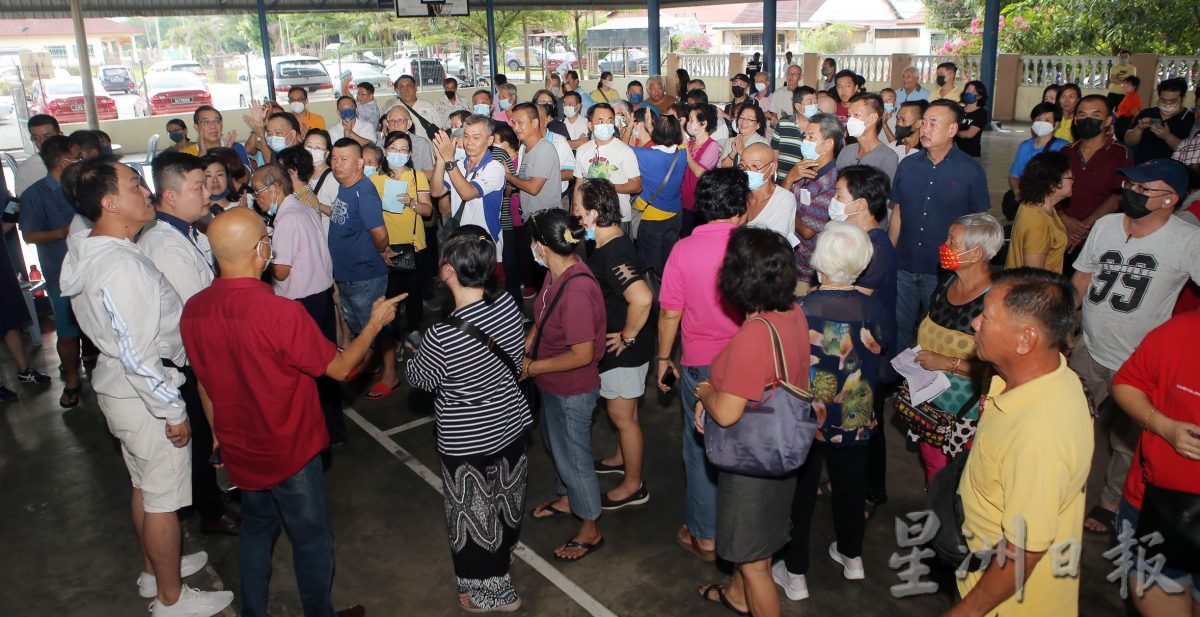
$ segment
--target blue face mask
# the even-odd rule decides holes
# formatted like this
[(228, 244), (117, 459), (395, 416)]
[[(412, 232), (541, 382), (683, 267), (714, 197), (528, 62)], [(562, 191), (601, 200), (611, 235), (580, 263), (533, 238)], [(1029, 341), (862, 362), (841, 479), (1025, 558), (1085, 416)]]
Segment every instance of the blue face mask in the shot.
[(820, 112), (817, 104), (804, 105), (804, 115), (809, 118), (810, 118)]
[(169, 132), (168, 135), (170, 140), (175, 143), (179, 143), (183, 141), (186, 136), (184, 133), (176, 132)]
[(339, 111), (339, 117), (343, 120), (352, 120), (356, 118), (356, 108), (344, 108)]
[(764, 185), (766, 181), (765, 175), (761, 172), (748, 170), (744, 172), (747, 177), (750, 191), (756, 190)]
[(223, 192), (215, 195), (211, 194), (209, 196), (209, 200), (212, 202), (216, 202), (226, 198), (230, 194), (230, 189), (228, 188)]
[(370, 176), (375, 174), (377, 170), (377, 166), (364, 166), (363, 172), (366, 176)]
[(895, 105), (892, 103), (884, 103), (884, 108), (887, 113), (892, 113), (895, 109)]
[(267, 213), (269, 217), (274, 217), (279, 207), (278, 203), (273, 202), (270, 206)]
[(280, 136), (267, 136), (266, 141), (269, 148), (274, 152), (278, 152), (286, 148), (286, 141), (284, 137)]
[(409, 153), (388, 152), (387, 155), (387, 161), (390, 167), (397, 168), (404, 167), (409, 161)]
[(978, 98), (977, 93), (969, 92), (965, 92), (962, 96), (964, 102), (970, 104), (977, 102)]
[(638, 105), (642, 103), (644, 99), (643, 93), (633, 93), (629, 95), (629, 102), (634, 105)]
[(479, 103), (481, 104), (475, 104), (472, 109), (474, 114), (479, 115), (488, 116), (491, 110), (491, 106), (487, 104)]
[(548, 267), (538, 254), (536, 250), (536, 245), (531, 245), (531, 250), (535, 263), (540, 266), (544, 268)]
[(806, 160), (814, 160), (820, 157), (817, 151), (817, 143), (805, 140), (801, 142), (801, 155)]
[(501, 99), (499, 103), (501, 110), (507, 110), (511, 108), (512, 104), (508, 99)]
[(584, 232), (584, 236), (585, 240), (590, 241), (594, 241), (596, 236), (596, 227), (587, 227)]
[(595, 138), (604, 141), (611, 140), (615, 133), (615, 126), (612, 124), (598, 124), (593, 126), (593, 134)]
[(464, 148), (455, 148), (454, 160), (459, 161), (467, 158), (467, 154)]

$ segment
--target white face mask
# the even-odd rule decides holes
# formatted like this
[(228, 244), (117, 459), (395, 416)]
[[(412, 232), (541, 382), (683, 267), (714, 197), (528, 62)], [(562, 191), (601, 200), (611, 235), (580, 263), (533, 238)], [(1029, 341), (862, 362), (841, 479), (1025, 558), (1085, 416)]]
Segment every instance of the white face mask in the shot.
[(1054, 126), (1052, 123), (1043, 121), (1034, 121), (1031, 127), (1033, 134), (1038, 137), (1043, 137), (1054, 132)]
[(755, 83), (755, 89), (759, 92), (764, 92), (767, 88), (767, 84), (759, 82), (761, 83)]
[(847, 133), (850, 137), (857, 138), (863, 135), (865, 131), (866, 125), (864, 121), (854, 117), (849, 117), (846, 126)]
[(290, 110), (294, 113), (302, 113), (305, 108), (305, 103), (297, 101), (289, 103)]
[(846, 212), (848, 204), (841, 202), (835, 198), (831, 198), (828, 208), (828, 212), (831, 220), (839, 222), (845, 222), (851, 216), (860, 213), (862, 209), (852, 212)]
[(603, 82), (603, 87), (606, 89), (611, 89), (613, 85), (613, 81), (611, 80), (607, 80)]
[(306, 149), (312, 157), (314, 168), (325, 164), (326, 158), (326, 152), (324, 149), (316, 148), (308, 148)]

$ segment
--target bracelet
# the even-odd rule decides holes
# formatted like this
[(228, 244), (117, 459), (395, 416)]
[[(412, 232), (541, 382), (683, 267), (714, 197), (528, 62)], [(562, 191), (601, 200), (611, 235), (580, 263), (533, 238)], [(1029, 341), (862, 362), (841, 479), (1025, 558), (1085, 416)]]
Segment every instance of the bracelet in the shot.
[(951, 367), (950, 372), (958, 374), (958, 369), (962, 361), (962, 358), (956, 358), (954, 362)]
[(669, 362), (671, 361), (670, 357), (656, 357), (656, 360), (660, 362)]
[(699, 391), (702, 385), (707, 385), (711, 387), (711, 382), (706, 379), (699, 382), (696, 386), (693, 391), (693, 395), (697, 400), (701, 400), (700, 399)]

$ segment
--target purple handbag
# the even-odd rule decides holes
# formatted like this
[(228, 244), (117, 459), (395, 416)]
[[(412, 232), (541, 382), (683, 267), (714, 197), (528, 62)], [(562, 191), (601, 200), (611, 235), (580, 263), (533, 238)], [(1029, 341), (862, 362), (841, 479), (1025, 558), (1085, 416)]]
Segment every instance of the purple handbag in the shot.
[(764, 390), (764, 395), (758, 403), (748, 403), (741, 419), (728, 427), (722, 427), (706, 414), (704, 436), (706, 455), (714, 466), (725, 472), (758, 477), (779, 477), (789, 474), (803, 465), (812, 446), (819, 424), (811, 408), (811, 394), (790, 384), (786, 359), (778, 332), (768, 320), (758, 317), (754, 319), (766, 324), (770, 331), (776, 378)]

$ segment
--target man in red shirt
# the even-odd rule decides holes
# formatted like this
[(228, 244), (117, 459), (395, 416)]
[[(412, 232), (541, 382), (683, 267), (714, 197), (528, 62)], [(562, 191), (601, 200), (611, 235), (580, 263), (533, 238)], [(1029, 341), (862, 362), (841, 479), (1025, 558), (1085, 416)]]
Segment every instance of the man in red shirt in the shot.
[[(1117, 518), (1119, 526), (1129, 525), (1137, 531), (1139, 514), (1145, 507), (1144, 502), (1155, 498), (1146, 492), (1149, 487), (1190, 494), (1194, 500), (1200, 498), (1200, 363), (1192, 347), (1180, 342), (1200, 340), (1200, 313), (1192, 312), (1175, 317), (1149, 333), (1113, 378), (1111, 395), (1132, 420), (1145, 428), (1139, 439), (1133, 467), (1127, 477)], [(1142, 615), (1153, 616), (1191, 614), (1200, 581), (1200, 575), (1174, 567), (1168, 558), (1159, 574), (1174, 581), (1184, 588), (1192, 587), (1192, 593), (1168, 593), (1159, 585), (1154, 585), (1140, 593), (1135, 575), (1131, 575), (1130, 586), (1134, 591), (1134, 604)], [(1146, 546), (1147, 554), (1137, 559), (1148, 558), (1162, 550)], [(1150, 530), (1138, 530), (1139, 537)]]
[(1113, 119), (1105, 97), (1101, 95), (1090, 95), (1080, 99), (1073, 122), (1076, 141), (1062, 151), (1070, 158), (1072, 176), (1076, 179), (1069, 204), (1060, 214), (1069, 236), (1064, 275), (1070, 277), (1073, 272), (1071, 268), (1093, 224), (1102, 217), (1118, 211), (1124, 177), (1116, 173), (1118, 169), (1132, 167), (1133, 162), (1124, 146), (1116, 142), (1109, 132)]
[[(184, 307), (181, 324), (182, 338), (199, 381), (212, 400), (212, 424), (221, 457), (232, 483), (241, 488), (243, 522), (239, 544), (239, 566), (244, 616), (265, 616), (273, 539), (281, 519), (294, 547), (296, 577), (305, 615), (330, 615), (333, 550), (323, 473), (319, 454), (329, 443), (315, 379), (323, 374), (343, 382), (370, 350), (371, 340), (395, 317), (395, 304), (406, 296), (376, 300), (368, 323), (356, 339), (341, 353), (323, 334), (299, 302), (276, 296), (260, 276), (271, 261), (270, 239), (262, 219), (249, 209), (233, 209), (214, 221), (207, 232), (221, 273), (211, 286), (193, 296)], [(366, 612), (358, 605), (340, 614), (360, 615)]]

